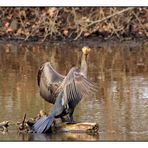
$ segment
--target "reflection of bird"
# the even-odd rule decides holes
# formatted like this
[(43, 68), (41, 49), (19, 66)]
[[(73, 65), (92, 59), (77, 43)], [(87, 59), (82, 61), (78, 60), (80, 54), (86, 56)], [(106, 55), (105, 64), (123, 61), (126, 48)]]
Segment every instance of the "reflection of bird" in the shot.
[(62, 117), (68, 114), (69, 116), (69, 121), (73, 123), (73, 113), (76, 106), (82, 98), (84, 96), (89, 96), (95, 92), (96, 90), (95, 86), (87, 79), (87, 61), (86, 63), (87, 56), (91, 48), (85, 47), (82, 48), (83, 53), (81, 62), (81, 66), (80, 68), (76, 67), (72, 67), (67, 75), (68, 76), (63, 76), (57, 73), (51, 66), (48, 62), (43, 65), (40, 69), (38, 75), (38, 84), (40, 88), (40, 93), (43, 98), (49, 102), (54, 104), (53, 107), (48, 115), (41, 118), (34, 124), (33, 128), (34, 132), (40, 133), (44, 133), (45, 132), (49, 129), (55, 118), (59, 117), (64, 118)]

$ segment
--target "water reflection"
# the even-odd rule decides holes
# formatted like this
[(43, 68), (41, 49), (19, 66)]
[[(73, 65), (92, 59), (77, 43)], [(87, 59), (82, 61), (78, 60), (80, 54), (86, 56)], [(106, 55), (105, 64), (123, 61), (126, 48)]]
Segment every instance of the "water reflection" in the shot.
[[(90, 44), (92, 51), (89, 57), (89, 75), (91, 80), (99, 84), (99, 89), (96, 98), (83, 99), (76, 109), (74, 116), (76, 120), (81, 121), (95, 122), (99, 123), (100, 131), (99, 136), (95, 136), (84, 134), (79, 134), (73, 135), (69, 134), (37, 135), (19, 135), (15, 133), (8, 133), (4, 135), (0, 133), (0, 140), (45, 140), (47, 139), (52, 141), (57, 140), (148, 140), (148, 65), (148, 49), (144, 49), (140, 44), (135, 44), (137, 45), (132, 47), (130, 43), (121, 45), (102, 43), (94, 42), (96, 43)], [(70, 44), (60, 43), (45, 44), (37, 43), (18, 44), (14, 43), (0, 43), (0, 111), (0, 121), (7, 120), (16, 121), (20, 121), (25, 113), (27, 113), (27, 117), (33, 117), (42, 109), (47, 111), (50, 110), (51, 105), (41, 99), (36, 81), (37, 71), (40, 65), (46, 61), (50, 61), (56, 70), (62, 74), (66, 74), (73, 65), (80, 65), (81, 49), (84, 43), (78, 45), (73, 43)]]
[(95, 141), (99, 139), (99, 135), (90, 135), (86, 133), (59, 133), (55, 134), (30, 134), (29, 139), (27, 140), (32, 141)]

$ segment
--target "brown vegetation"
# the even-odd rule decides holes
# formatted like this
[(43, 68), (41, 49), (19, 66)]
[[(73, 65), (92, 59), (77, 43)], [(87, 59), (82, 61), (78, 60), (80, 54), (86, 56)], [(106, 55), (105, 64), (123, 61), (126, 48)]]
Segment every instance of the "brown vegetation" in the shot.
[(0, 8), (0, 20), (1, 18), (0, 27), (0, 39), (10, 39), (33, 40), (41, 40), (43, 41), (47, 39), (57, 40), (58, 39), (69, 39), (76, 40), (82, 38), (88, 37), (93, 35), (105, 38), (109, 38), (115, 36), (119, 38), (128, 37), (147, 37), (148, 35), (147, 31), (148, 26), (147, 19), (148, 13), (148, 9), (143, 7), (143, 8), (138, 7), (138, 8), (131, 7), (127, 8), (114, 7), (110, 8), (95, 7), (54, 7), (22, 8), (14, 8), (8, 7), (10, 8)]

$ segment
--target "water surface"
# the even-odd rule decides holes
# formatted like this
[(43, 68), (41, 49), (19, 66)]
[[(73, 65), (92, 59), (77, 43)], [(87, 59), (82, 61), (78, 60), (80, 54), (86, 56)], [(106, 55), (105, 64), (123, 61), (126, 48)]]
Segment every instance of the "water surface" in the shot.
[[(95, 122), (99, 124), (99, 135), (91, 135), (79, 133), (75, 134), (69, 133), (60, 133), (47, 135), (43, 134), (40, 135), (36, 134), (20, 134), (14, 127), (10, 127), (8, 133), (4, 133), (0, 132), (0, 140), (3, 141), (21, 141), (26, 140), (24, 141), (32, 140), (42, 141), (49, 140), (47, 141), (80, 140), (97, 141), (102, 140), (109, 141), (128, 140), (132, 141), (136, 140), (148, 140), (148, 57), (148, 49), (144, 48), (141, 44), (132, 44), (128, 43), (124, 44), (95, 42), (88, 45), (93, 49), (88, 58), (89, 64), (88, 74), (90, 79), (95, 82), (99, 86), (97, 94), (94, 98), (85, 98), (80, 102), (75, 111), (74, 116), (75, 120), (81, 122), (85, 121), (90, 122)], [(0, 122), (5, 120), (14, 121), (21, 121), (26, 112), (28, 118), (36, 116), (38, 112), (42, 109), (48, 112), (52, 106), (43, 100), (40, 96), (36, 80), (37, 72), (41, 64), (47, 61), (50, 61), (54, 68), (61, 74), (66, 75), (70, 68), (74, 65), (80, 65), (81, 49), (86, 43), (77, 44), (71, 43), (43, 43), (6, 43), (0, 42)]]

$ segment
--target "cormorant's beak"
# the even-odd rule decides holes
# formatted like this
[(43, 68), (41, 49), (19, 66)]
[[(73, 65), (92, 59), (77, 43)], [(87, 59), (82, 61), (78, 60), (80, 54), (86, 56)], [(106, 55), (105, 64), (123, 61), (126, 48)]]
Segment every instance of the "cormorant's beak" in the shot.
[(88, 47), (86, 46), (82, 48), (82, 51), (85, 57), (86, 60), (91, 49)]

